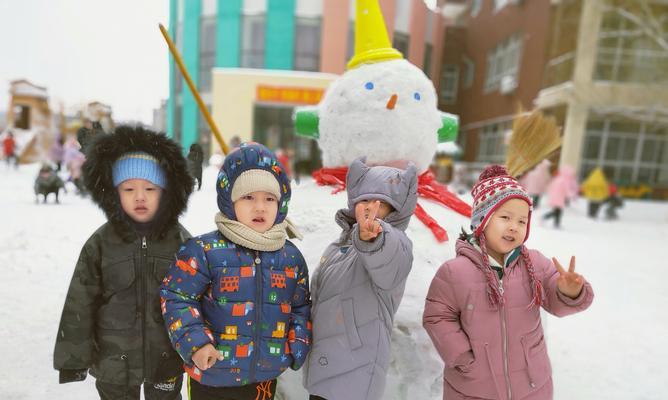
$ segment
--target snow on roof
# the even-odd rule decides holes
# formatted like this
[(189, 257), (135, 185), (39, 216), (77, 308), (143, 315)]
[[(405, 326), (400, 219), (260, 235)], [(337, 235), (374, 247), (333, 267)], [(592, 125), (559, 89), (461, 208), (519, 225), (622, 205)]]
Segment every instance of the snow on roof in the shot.
[(10, 93), (15, 96), (26, 96), (42, 98), (47, 99), (48, 97), (47, 89), (44, 87), (37, 86), (33, 84), (26, 80), (17, 80), (11, 82)]

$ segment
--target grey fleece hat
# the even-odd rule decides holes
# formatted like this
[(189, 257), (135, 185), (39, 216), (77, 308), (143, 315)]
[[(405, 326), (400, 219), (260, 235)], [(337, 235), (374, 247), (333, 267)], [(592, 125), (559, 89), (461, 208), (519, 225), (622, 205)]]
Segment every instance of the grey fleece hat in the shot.
[(355, 204), (363, 200), (381, 200), (391, 205), (395, 210), (386, 217), (385, 221), (400, 229), (405, 230), (411, 217), (414, 213), (417, 201), (417, 171), (413, 163), (409, 164), (406, 170), (385, 166), (366, 166), (364, 158), (358, 158), (350, 165), (346, 179), (346, 185), (348, 197), (348, 215), (354, 217)]

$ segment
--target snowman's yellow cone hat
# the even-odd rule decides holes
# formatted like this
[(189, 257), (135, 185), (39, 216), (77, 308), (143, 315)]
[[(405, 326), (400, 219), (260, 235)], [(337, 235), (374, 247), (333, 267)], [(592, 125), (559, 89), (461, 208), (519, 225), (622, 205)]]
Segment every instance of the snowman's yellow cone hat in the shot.
[(352, 69), (362, 64), (386, 61), (403, 58), (402, 54), (391, 46), (382, 14), (377, 0), (356, 0), (355, 41), (355, 53), (348, 63), (347, 68)]

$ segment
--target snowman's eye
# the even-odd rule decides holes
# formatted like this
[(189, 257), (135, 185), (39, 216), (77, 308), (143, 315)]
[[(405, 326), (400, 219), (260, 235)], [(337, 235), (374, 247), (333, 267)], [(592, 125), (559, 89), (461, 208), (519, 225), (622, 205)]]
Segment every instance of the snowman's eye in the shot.
[(368, 90), (370, 90), (374, 89), (374, 84), (372, 82), (368, 82), (365, 84), (365, 88)]
[(419, 92), (415, 92), (414, 94), (414, 98), (416, 101), (420, 101), (421, 97)]

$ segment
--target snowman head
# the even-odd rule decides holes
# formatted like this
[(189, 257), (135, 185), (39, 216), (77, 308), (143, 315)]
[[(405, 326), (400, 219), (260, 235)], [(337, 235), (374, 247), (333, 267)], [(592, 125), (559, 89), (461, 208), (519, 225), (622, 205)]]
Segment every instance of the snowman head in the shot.
[(438, 111), (436, 94), (432, 83), (421, 70), (404, 59), (401, 53), (391, 47), (379, 5), (377, 0), (356, 0), (355, 40), (355, 54), (348, 64), (348, 71), (331, 84), (318, 107), (305, 107), (295, 111), (295, 126), (297, 135), (317, 138), (325, 167), (349, 166), (356, 158), (365, 156), (370, 164), (381, 164), (402, 167), (411, 161), (419, 171), (424, 171), (432, 161), (438, 142), (455, 140), (457, 133), (458, 117)]
[(319, 142), (325, 167), (348, 165), (357, 158), (366, 156), (369, 164), (385, 164), (392, 162), (412, 161), (421, 172), (428, 167), (433, 157), (438, 139), (437, 131), (443, 126), (441, 115), (437, 108), (436, 94), (432, 83), (419, 68), (403, 59), (361, 65), (347, 72), (331, 84), (318, 108), (319, 122)]

